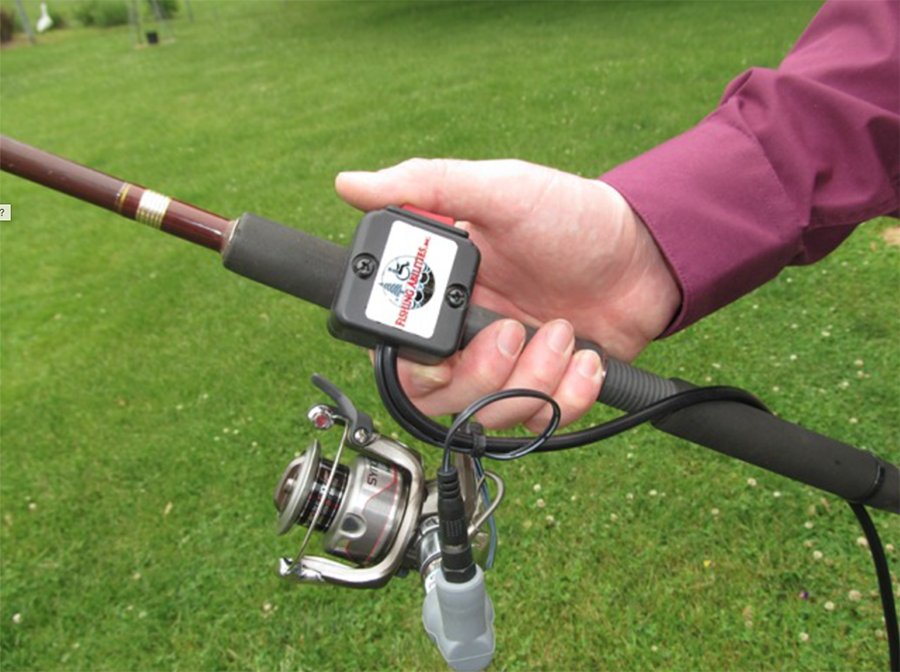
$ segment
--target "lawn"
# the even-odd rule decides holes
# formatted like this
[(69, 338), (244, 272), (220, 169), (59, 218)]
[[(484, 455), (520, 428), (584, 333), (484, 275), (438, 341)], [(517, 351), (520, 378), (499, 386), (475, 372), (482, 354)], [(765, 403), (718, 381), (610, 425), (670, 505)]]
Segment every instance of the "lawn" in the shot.
[[(274, 573), (278, 556), (294, 554), (300, 538), (277, 537), (271, 493), (284, 465), (312, 439), (304, 411), (322, 398), (307, 381), (314, 371), (333, 379), (389, 433), (399, 432), (379, 404), (366, 355), (327, 336), (324, 312), (223, 271), (215, 255), (2, 173), (0, 202), (12, 206), (12, 221), (0, 223), (2, 386), (0, 390), (0, 647), (3, 670), (441, 670), (445, 664), (420, 627), (422, 590), (413, 576), (372, 593), (288, 585)], [(192, 22), (182, 10), (159, 46), (134, 48), (131, 28), (68, 28), (3, 50), (0, 60), (0, 132), (229, 217), (249, 211), (346, 244), (360, 216), (336, 197), (331, 183), (338, 170), (379, 168), (412, 156), (517, 157), (591, 177), (690, 127), (714, 106), (727, 82), (752, 65), (775, 67), (820, 4), (815, 2), (311, 2), (194, 0)], [(508, 499), (499, 512), (500, 548), (487, 582), (497, 612), (495, 670), (879, 670), (888, 664), (874, 573), (853, 514), (834, 497), (655, 432), (641, 429), (594, 447), (491, 466), (506, 479)], [(897, 248), (883, 238), (896, 222), (879, 220), (864, 225), (832, 256), (814, 267), (789, 269), (772, 283), (687, 331), (652, 346), (638, 363), (646, 369), (696, 382), (737, 385), (759, 394), (779, 415), (896, 461), (900, 428), (900, 271)], [(900, 540), (896, 517), (875, 512), (896, 581)], [(588, 421), (610, 417), (599, 408)]]

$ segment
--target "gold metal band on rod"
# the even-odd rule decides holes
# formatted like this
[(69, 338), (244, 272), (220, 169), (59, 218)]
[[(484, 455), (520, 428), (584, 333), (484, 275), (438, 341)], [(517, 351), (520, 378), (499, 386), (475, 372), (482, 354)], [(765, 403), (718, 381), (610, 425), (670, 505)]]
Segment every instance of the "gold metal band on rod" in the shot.
[(135, 221), (146, 225), (156, 229), (160, 228), (171, 201), (169, 197), (150, 190), (145, 190), (141, 197), (135, 216)]
[(132, 185), (128, 183), (123, 183), (118, 193), (115, 204), (115, 211), (121, 215), (125, 200), (130, 189)]

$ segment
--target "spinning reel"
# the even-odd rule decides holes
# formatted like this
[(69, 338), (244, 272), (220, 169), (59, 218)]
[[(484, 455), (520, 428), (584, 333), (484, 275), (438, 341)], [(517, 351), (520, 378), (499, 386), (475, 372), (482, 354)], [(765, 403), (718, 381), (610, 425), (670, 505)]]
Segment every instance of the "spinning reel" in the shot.
[[(649, 421), (660, 430), (846, 499), (863, 527), (876, 565), (892, 668), (900, 672), (900, 640), (889, 569), (877, 533), (865, 506), (900, 514), (900, 468), (868, 452), (811, 431), (773, 415), (754, 396), (733, 387), (698, 388), (682, 380), (662, 378), (612, 358), (598, 345), (578, 340), (578, 349), (594, 349), (604, 362), (604, 382), (597, 401), (627, 414), (586, 430), (551, 437), (559, 421), (559, 408), (547, 395), (531, 390), (507, 390), (482, 398), (463, 411), (449, 429), (422, 415), (404, 394), (397, 376), (396, 357), (432, 364), (449, 356), (502, 316), (470, 303), (481, 255), (466, 233), (443, 218), (407, 206), (366, 213), (348, 249), (247, 212), (233, 220), (66, 160), (0, 135), (0, 168), (221, 254), (224, 266), (231, 271), (331, 311), (328, 330), (338, 338), (376, 350), (376, 382), (385, 408), (396, 422), (418, 440), (444, 449), (444, 460), (436, 479), (427, 481), (420, 454), (401, 443), (376, 433), (371, 420), (329, 382), (317, 376), (312, 381), (335, 402), (313, 407), (308, 417), (317, 429), (344, 428), (334, 460), (327, 460), (317, 439), (285, 469), (274, 495), (281, 535), (298, 526), (308, 529), (296, 557), (281, 559), (280, 575), (295, 581), (374, 589), (415, 569), (424, 579), (423, 624), (452, 668), (467, 672), (484, 669), (493, 658), (493, 612), (477, 557), (486, 555), (485, 567), (491, 566), (495, 535), (491, 516), (505, 493), (501, 478), (481, 469), (481, 456), (508, 461), (532, 452), (569, 449), (596, 443)], [(519, 438), (463, 434), (468, 418), (486, 405), (511, 396), (539, 398), (555, 407), (554, 419), (542, 434), (526, 446)], [(335, 559), (305, 554), (314, 531), (323, 534), (324, 551)], [(340, 463), (345, 447), (358, 454), (348, 466)], [(492, 503), (486, 480), (495, 482)], [(481, 530), (490, 521), (491, 537)]]
[[(421, 455), (400, 442), (376, 433), (370, 417), (358, 410), (338, 388), (317, 374), (312, 382), (335, 403), (312, 406), (307, 417), (317, 430), (326, 431), (337, 425), (343, 430), (334, 460), (325, 459), (318, 439), (287, 465), (274, 491), (278, 534), (287, 534), (297, 527), (307, 528), (296, 558), (280, 558), (279, 574), (295, 582), (335, 584), (353, 588), (380, 588), (394, 576), (405, 576), (413, 569), (421, 575), (426, 593), (423, 615), (425, 628), (453, 669), (480, 670), (489, 663), (493, 654), (493, 608), (485, 591), (482, 570), (478, 566), (465, 581), (448, 584), (441, 571), (443, 554), (453, 542), (441, 520), (439, 490), (446, 487), (437, 480), (426, 481)], [(474, 558), (484, 561), (490, 537), (482, 529), (505, 495), (503, 481), (493, 472), (483, 472), (479, 479), (472, 457), (457, 455), (455, 459), (459, 482), (459, 499), (462, 504), (463, 536), (474, 550)], [(305, 554), (314, 531), (322, 534), (325, 553), (342, 561)], [(348, 465), (340, 462), (346, 447), (358, 453)], [(494, 498), (490, 497), (484, 482), (487, 477), (495, 483)], [(448, 522), (458, 527), (458, 519)]]

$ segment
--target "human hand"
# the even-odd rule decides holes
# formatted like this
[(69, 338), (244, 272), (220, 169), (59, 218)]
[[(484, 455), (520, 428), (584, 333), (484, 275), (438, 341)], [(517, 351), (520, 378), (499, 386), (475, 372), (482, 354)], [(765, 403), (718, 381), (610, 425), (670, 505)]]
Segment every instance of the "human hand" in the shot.
[[(367, 211), (393, 204), (408, 204), (455, 219), (481, 251), (482, 260), (472, 302), (513, 319), (498, 321), (479, 333), (465, 349), (435, 367), (401, 361), (400, 381), (413, 402), (427, 415), (457, 412), (484, 395), (504, 388), (533, 388), (553, 396), (561, 407), (563, 426), (577, 420), (594, 404), (602, 383), (601, 359), (593, 351), (575, 351), (574, 334), (603, 345), (613, 356), (631, 361), (672, 321), (681, 299), (677, 282), (644, 224), (617, 191), (604, 183), (517, 160), (471, 162), (467, 161), (414, 159), (375, 173), (344, 172), (336, 178), (337, 193), (350, 204)], [(484, 408), (476, 417), (486, 428), (499, 429), (521, 424), (537, 432), (549, 422), (550, 407), (536, 399), (511, 399)], [(540, 328), (526, 346), (523, 322)]]

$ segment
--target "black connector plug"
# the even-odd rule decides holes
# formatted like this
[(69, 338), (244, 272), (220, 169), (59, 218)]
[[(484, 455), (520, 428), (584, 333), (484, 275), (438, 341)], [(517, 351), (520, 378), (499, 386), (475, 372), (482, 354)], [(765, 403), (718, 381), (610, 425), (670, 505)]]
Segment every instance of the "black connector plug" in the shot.
[(465, 508), (460, 488), (458, 471), (454, 466), (448, 469), (439, 469), (437, 473), (438, 479), (438, 497), (439, 535), (442, 557), (442, 569), (445, 579), (451, 583), (464, 583), (474, 578), (477, 573), (468, 534), (468, 523), (465, 512)]

